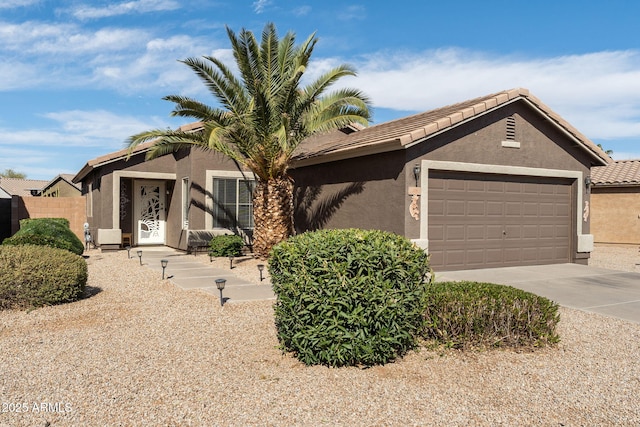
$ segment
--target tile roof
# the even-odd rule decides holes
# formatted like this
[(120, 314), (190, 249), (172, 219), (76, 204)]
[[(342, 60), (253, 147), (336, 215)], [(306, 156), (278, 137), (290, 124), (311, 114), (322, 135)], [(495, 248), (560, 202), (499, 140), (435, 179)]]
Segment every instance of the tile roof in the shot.
[[(361, 129), (357, 127), (334, 131), (310, 137), (298, 146), (294, 153), (293, 159), (294, 167), (308, 162), (321, 161), (337, 156), (353, 157), (361, 155), (406, 148), (468, 120), (516, 100), (525, 100), (538, 109), (549, 119), (578, 142), (598, 163), (604, 165), (613, 160), (600, 148), (537, 98), (529, 93), (528, 89), (516, 88), (481, 97)], [(73, 179), (73, 182), (79, 182), (95, 167), (125, 158), (130, 154), (126, 148), (89, 161)], [(196, 122), (179, 127), (184, 131), (196, 131), (202, 128), (202, 123)], [(132, 153), (146, 152), (155, 141), (149, 141), (136, 147)]]
[(594, 167), (591, 171), (591, 178), (594, 186), (636, 186), (640, 185), (640, 159), (635, 160), (622, 160), (611, 163), (606, 166)]
[(299, 146), (294, 155), (294, 160), (303, 160), (325, 155), (343, 153), (353, 150), (378, 148), (384, 151), (384, 146), (388, 150), (410, 146), (427, 138), (451, 128), (462, 122), (519, 99), (524, 99), (544, 113), (549, 119), (579, 142), (600, 164), (605, 164), (611, 161), (610, 157), (595, 144), (537, 98), (529, 93), (527, 89), (517, 88), (485, 96), (376, 125), (348, 134), (336, 131), (314, 137), (309, 139)]
[[(78, 183), (95, 167), (99, 166), (126, 158), (130, 155), (134, 155), (139, 153), (146, 152), (156, 141), (148, 141), (137, 146), (130, 152), (128, 147), (96, 158), (88, 161), (78, 173), (69, 180), (71, 183)], [(195, 123), (185, 124), (178, 129), (187, 132), (187, 131), (198, 130), (202, 128), (202, 122), (193, 122)]]
[(30, 190), (34, 189), (41, 190), (50, 181), (43, 180), (21, 179), (16, 178), (12, 178), (0, 177), (0, 187), (6, 192), (11, 195), (26, 196), (31, 196)]

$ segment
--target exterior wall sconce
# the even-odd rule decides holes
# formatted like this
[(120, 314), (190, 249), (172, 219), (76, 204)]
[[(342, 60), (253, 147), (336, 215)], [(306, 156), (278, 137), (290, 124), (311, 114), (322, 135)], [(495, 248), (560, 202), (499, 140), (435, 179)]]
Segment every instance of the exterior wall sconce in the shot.
[(264, 281), (263, 280), (263, 276), (264, 264), (258, 264), (257, 267), (259, 271), (260, 277), (260, 282)]
[(161, 260), (162, 272), (162, 280), (166, 279), (165, 278), (165, 270), (168, 264), (168, 260), (164, 259)]
[(129, 260), (131, 258), (130, 254), (131, 246), (126, 246), (125, 248), (127, 251), (127, 256)]
[(139, 258), (140, 265), (142, 265), (142, 250), (138, 250), (137, 253), (137, 255)]
[(590, 188), (592, 184), (592, 180), (590, 176), (586, 176), (584, 179), (585, 186), (588, 190)]
[(413, 172), (416, 184), (416, 187), (418, 187), (420, 175), (420, 171), (421, 169), (419, 165), (420, 164), (415, 164), (413, 168)]
[(226, 283), (226, 279), (221, 279), (216, 279), (215, 282), (216, 286), (220, 293), (220, 302), (221, 308), (224, 304), (223, 294), (223, 290), (225, 287)]

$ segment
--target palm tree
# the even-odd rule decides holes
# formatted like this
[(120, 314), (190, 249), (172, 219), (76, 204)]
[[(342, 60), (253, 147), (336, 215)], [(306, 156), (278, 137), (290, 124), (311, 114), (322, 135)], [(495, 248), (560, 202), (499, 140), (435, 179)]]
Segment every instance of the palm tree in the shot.
[(181, 61), (192, 69), (222, 107), (211, 107), (189, 97), (170, 95), (162, 98), (175, 103), (171, 116), (189, 117), (202, 123), (202, 132), (188, 132), (177, 130), (156, 129), (131, 136), (128, 140), (130, 149), (146, 141), (156, 140), (146, 155), (149, 160), (187, 147), (196, 146), (222, 153), (254, 173), (257, 182), (253, 195), (254, 221), (254, 237), (253, 248), (256, 256), (266, 258), (272, 246), (285, 239), (293, 233), (293, 184), (288, 172), (295, 148), (309, 136), (357, 123), (367, 125), (370, 118), (369, 99), (357, 89), (344, 88), (328, 92), (329, 88), (342, 77), (357, 75), (350, 65), (341, 65), (326, 72), (305, 86), (301, 83), (317, 40), (314, 32), (299, 46), (295, 46), (295, 33), (289, 32), (280, 40), (274, 24), (268, 23), (263, 30), (260, 44), (253, 33), (243, 28), (238, 36), (227, 26), (227, 32), (239, 73), (235, 75), (232, 69), (215, 57), (191, 58)]

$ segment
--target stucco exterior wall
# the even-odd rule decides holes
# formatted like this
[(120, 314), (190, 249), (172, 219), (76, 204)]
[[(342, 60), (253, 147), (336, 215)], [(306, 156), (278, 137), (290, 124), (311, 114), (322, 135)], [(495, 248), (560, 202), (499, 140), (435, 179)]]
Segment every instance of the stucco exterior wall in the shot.
[(378, 229), (400, 234), (404, 234), (404, 196), (406, 192), (404, 168), (405, 158), (403, 151), (395, 151), (295, 169), (290, 171), (295, 183), (295, 201), (296, 209), (294, 220), (297, 232), (322, 228), (346, 228), (355, 227), (369, 229)]
[(591, 194), (591, 227), (595, 242), (611, 244), (640, 244), (640, 186), (631, 188), (593, 188)]

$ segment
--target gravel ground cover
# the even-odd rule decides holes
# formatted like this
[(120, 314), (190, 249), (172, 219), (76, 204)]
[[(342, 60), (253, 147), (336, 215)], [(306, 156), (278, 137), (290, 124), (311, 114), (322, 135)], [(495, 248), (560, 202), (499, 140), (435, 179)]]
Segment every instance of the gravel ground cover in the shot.
[[(216, 297), (197, 290), (180, 290), (120, 252), (101, 253), (93, 249), (88, 255), (91, 297), (75, 303), (29, 311), (0, 311), (0, 426), (411, 426), (526, 425), (563, 426), (640, 426), (640, 325), (562, 307), (559, 329), (562, 340), (559, 346), (532, 351), (442, 352), (416, 350), (397, 362), (367, 369), (306, 367), (278, 350), (271, 301), (219, 305)], [(596, 252), (600, 258), (606, 257), (599, 247)]]

